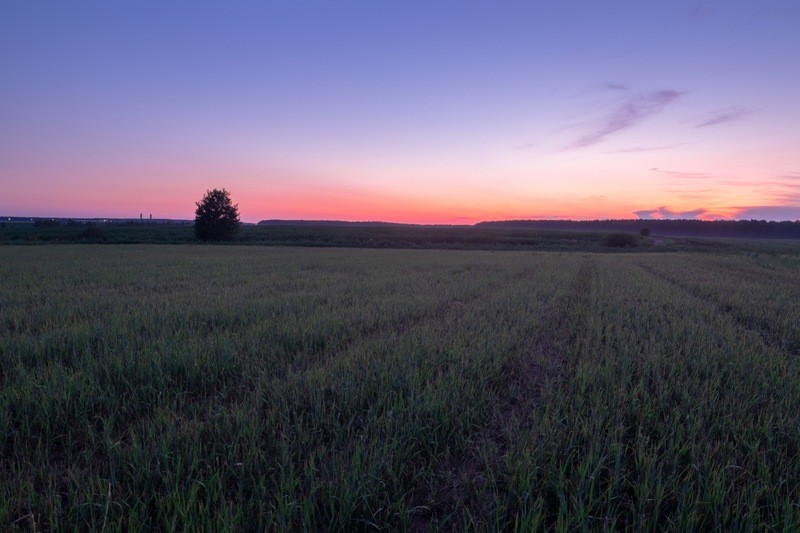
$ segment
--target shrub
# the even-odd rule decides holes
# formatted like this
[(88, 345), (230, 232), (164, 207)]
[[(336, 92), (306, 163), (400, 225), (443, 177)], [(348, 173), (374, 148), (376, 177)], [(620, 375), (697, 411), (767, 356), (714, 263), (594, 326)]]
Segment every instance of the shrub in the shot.
[(87, 226), (84, 230), (79, 233), (78, 238), (80, 239), (96, 241), (104, 241), (108, 240), (108, 235), (103, 228), (97, 225), (92, 224)]
[(640, 229), (640, 235), (643, 237), (648, 237), (650, 234), (650, 228), (644, 227)]
[(54, 219), (36, 219), (34, 222), (34, 227), (56, 227), (61, 225), (61, 221)]
[(637, 246), (638, 240), (634, 234), (626, 233), (613, 233), (604, 237), (602, 242), (605, 246), (618, 248), (631, 247)]

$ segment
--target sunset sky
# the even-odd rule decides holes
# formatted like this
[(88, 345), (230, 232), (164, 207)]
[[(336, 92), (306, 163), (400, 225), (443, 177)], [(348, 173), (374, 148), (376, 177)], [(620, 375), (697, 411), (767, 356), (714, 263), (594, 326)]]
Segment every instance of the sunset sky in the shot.
[(210, 188), (227, 188), (246, 222), (272, 218), (371, 220), (424, 223), (472, 223), (483, 220), (534, 218), (681, 218), (800, 219), (800, 1), (681, 1), (599, 0), (546, 2), (399, 1), (66, 1), (2, 0), (0, 14), (0, 215), (34, 216), (193, 218), (195, 203)]

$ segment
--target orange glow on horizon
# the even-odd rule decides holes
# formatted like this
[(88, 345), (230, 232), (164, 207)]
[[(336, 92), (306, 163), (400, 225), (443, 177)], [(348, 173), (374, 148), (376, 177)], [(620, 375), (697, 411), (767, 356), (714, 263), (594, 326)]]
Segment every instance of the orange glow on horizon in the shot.
[[(722, 195), (709, 201), (677, 201), (665, 204), (658, 202), (656, 195), (645, 195), (634, 201), (624, 197), (614, 201), (602, 196), (569, 198), (556, 195), (524, 196), (513, 198), (506, 196), (476, 196), (468, 193), (439, 197), (410, 192), (394, 194), (343, 188), (329, 188), (325, 190), (278, 190), (271, 192), (249, 188), (221, 185), (228, 189), (243, 221), (254, 223), (264, 219), (375, 221), (417, 224), (472, 224), (482, 221), (528, 219), (572, 219), (581, 220), (638, 218), (636, 212), (646, 207), (655, 210), (648, 218), (675, 218), (681, 213), (690, 213), (687, 217), (704, 220), (735, 219), (747, 210), (746, 205), (771, 206), (770, 197), (755, 198), (732, 194)], [(0, 213), (11, 216), (30, 216), (136, 218), (141, 214), (146, 218), (152, 214), (153, 218), (193, 219), (196, 202), (206, 190), (181, 186), (168, 195), (154, 196), (143, 190), (119, 190), (67, 191), (56, 199), (29, 194), (28, 200), (37, 204), (36, 211)]]

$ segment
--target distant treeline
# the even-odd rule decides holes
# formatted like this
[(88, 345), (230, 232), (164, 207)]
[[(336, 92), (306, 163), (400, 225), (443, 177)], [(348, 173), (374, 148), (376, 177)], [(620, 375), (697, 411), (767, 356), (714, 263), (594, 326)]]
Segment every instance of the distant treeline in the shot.
[(372, 221), (350, 221), (328, 220), (295, 220), (273, 219), (258, 221), (257, 226), (318, 226), (357, 227), (392, 226), (413, 226), (413, 224), (408, 224), (388, 222)]
[(528, 229), (589, 232), (625, 232), (638, 233), (643, 229), (649, 229), (651, 236), (696, 237), (776, 238), (787, 239), (800, 239), (800, 221), (780, 221), (748, 220), (732, 221), (726, 220), (708, 221), (683, 219), (677, 220), (658, 220), (620, 219), (616, 220), (575, 221), (571, 220), (524, 220), (490, 221), (478, 223), (477, 227), (504, 229)]
[(193, 220), (154, 218), (74, 218), (52, 217), (18, 217), (0, 216), (0, 227), (6, 227), (10, 225), (31, 225), (35, 227), (83, 226), (88, 225), (125, 226), (135, 225), (158, 224), (183, 225), (189, 225), (193, 223)]

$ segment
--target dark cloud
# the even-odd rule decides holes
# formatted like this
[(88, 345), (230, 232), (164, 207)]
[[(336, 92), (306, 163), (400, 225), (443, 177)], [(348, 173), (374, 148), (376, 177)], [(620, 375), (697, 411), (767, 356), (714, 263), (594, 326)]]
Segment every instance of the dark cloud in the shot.
[(673, 90), (662, 90), (630, 97), (603, 120), (599, 127), (577, 139), (568, 145), (566, 149), (584, 148), (601, 142), (609, 135), (628, 129), (645, 119), (658, 113), (681, 96), (681, 93)]
[(695, 128), (707, 127), (738, 120), (754, 112), (753, 110), (745, 108), (729, 108), (720, 110), (708, 116), (695, 125)]
[(664, 206), (653, 209), (635, 211), (634, 214), (641, 219), (695, 219), (708, 212), (707, 210), (702, 208), (688, 211), (673, 211)]

